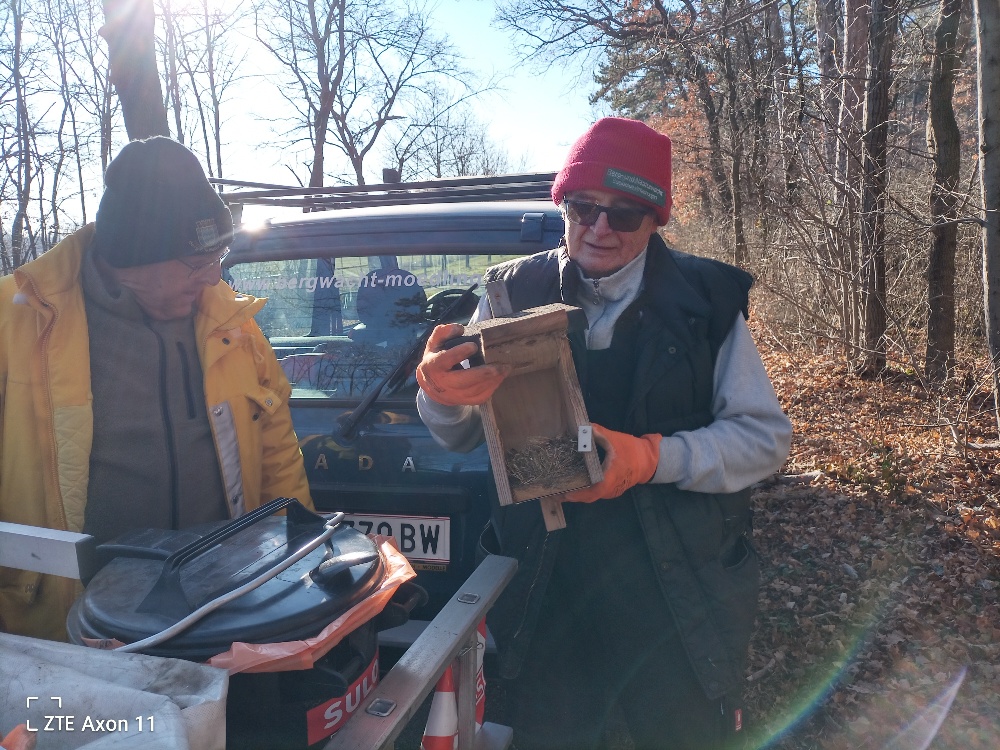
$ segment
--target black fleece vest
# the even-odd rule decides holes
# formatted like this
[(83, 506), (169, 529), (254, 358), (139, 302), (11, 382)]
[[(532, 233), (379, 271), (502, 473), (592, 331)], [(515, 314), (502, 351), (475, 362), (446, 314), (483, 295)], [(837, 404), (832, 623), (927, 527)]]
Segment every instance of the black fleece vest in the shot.
[[(757, 559), (745, 536), (750, 524), (749, 491), (717, 496), (681, 491), (674, 485), (646, 484), (627, 492), (634, 505), (660, 588), (707, 697), (714, 698), (737, 691), (742, 683), (742, 667), (755, 613), (758, 577)], [(624, 413), (617, 420), (621, 430), (636, 435), (696, 429), (710, 423), (715, 358), (739, 311), (746, 313), (751, 277), (736, 267), (668, 249), (657, 234), (652, 236), (647, 254), (644, 292), (636, 303), (638, 319), (631, 386)], [(495, 504), (492, 523), (500, 551), (519, 559), (518, 575), (494, 607), (490, 623), (500, 649), (502, 677), (515, 677), (530, 640), (563, 532), (546, 533), (536, 502), (503, 507)], [(559, 274), (559, 249), (498, 265), (486, 272), (485, 281), (504, 279), (515, 311), (558, 301), (574, 304), (579, 277), (570, 264)], [(587, 372), (587, 357), (580, 339), (571, 340), (575, 362), (584, 382), (601, 375)], [(483, 539), (489, 551), (488, 534)]]

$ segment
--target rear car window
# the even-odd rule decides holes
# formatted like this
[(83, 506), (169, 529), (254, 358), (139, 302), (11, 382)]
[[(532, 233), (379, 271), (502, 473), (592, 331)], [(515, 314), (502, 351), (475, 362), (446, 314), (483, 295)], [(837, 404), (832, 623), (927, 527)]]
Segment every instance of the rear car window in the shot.
[[(269, 299), (255, 319), (269, 340), (293, 388), (293, 397), (342, 398), (362, 396), (388, 375), (431, 322), (440, 318), (471, 284), (479, 283), (486, 268), (518, 255), (427, 255), (401, 256), (353, 256), (272, 260), (238, 263), (227, 270), (226, 280), (239, 292)], [(466, 322), (477, 306), (481, 288), (442, 322)], [(412, 374), (395, 393), (412, 397), (417, 387)]]

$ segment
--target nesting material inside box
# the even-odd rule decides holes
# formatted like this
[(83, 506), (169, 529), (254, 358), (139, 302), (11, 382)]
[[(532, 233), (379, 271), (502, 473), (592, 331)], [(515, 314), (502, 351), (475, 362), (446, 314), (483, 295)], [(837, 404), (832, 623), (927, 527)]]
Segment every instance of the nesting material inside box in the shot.
[(527, 438), (521, 447), (508, 449), (505, 454), (505, 461), (512, 491), (527, 487), (557, 484), (571, 478), (586, 467), (577, 447), (578, 441), (564, 436), (554, 438), (532, 437)]
[[(509, 364), (513, 370), (481, 409), (484, 428), (501, 505), (553, 496), (590, 486), (603, 477), (597, 454), (590, 444), (589, 422), (567, 337), (568, 330), (587, 325), (583, 310), (564, 304), (551, 304), (500, 317), (494, 304), (494, 318), (466, 326), (465, 338), (478, 338), (482, 358), (486, 364)], [(542, 504), (547, 528), (563, 528), (565, 521), (558, 500)]]

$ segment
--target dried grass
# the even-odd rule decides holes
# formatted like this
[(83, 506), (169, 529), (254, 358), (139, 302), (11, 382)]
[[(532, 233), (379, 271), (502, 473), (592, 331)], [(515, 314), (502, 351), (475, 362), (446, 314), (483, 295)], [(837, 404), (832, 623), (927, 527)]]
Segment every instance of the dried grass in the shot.
[(512, 486), (523, 487), (538, 484), (554, 486), (586, 470), (583, 458), (577, 450), (577, 442), (575, 438), (562, 436), (553, 438), (539, 437), (530, 438), (519, 448), (506, 450), (505, 460), (508, 473)]

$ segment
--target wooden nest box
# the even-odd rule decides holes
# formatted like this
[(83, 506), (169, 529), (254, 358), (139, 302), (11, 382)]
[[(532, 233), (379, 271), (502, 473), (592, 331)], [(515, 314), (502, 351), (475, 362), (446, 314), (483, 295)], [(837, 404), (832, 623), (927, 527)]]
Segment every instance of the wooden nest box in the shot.
[(494, 318), (466, 326), (464, 339), (477, 340), (484, 363), (511, 365), (511, 373), (480, 410), (501, 506), (541, 498), (543, 515), (548, 530), (566, 527), (560, 502), (552, 496), (591, 486), (602, 479), (603, 473), (593, 444), (590, 425), (567, 337), (568, 331), (587, 327), (583, 310), (564, 304), (550, 304), (513, 314), (502, 281), (486, 285)]

